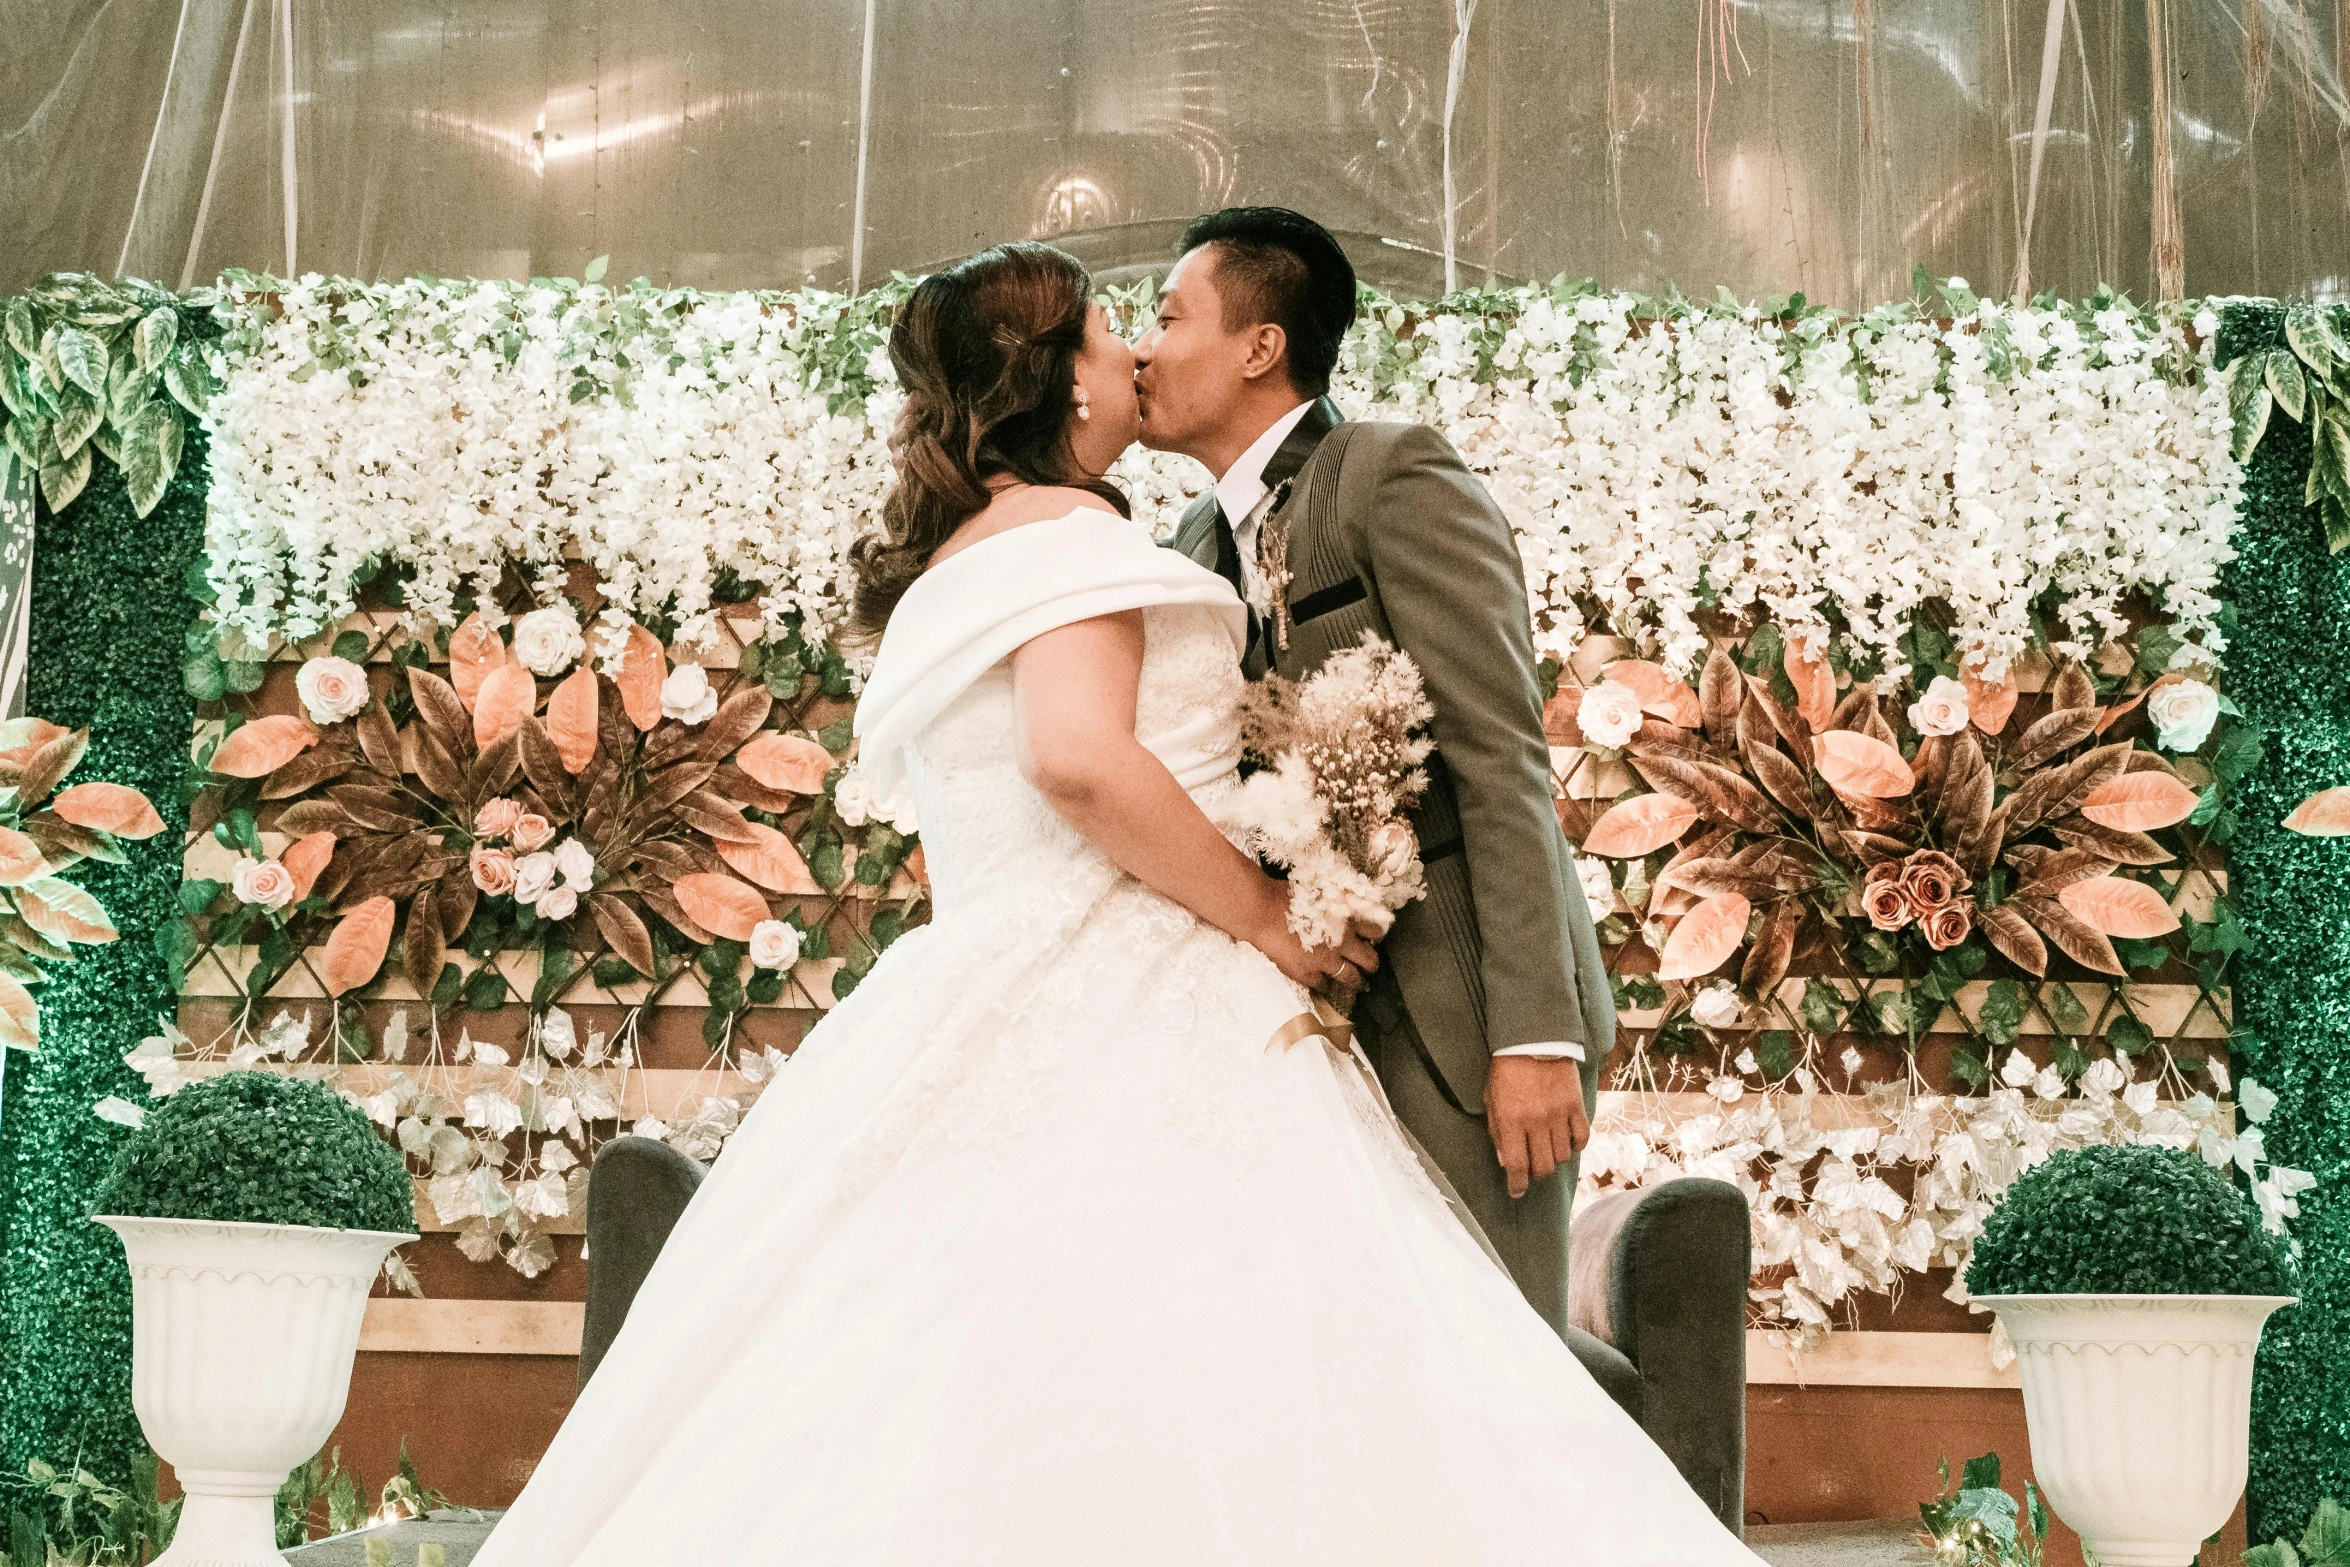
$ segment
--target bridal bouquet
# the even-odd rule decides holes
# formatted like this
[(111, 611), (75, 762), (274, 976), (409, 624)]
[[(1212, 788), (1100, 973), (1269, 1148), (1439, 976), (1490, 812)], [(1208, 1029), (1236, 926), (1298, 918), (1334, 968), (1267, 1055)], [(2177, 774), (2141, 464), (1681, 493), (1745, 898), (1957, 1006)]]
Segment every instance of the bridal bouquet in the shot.
[(1268, 674), (1243, 704), (1243, 748), (1261, 767), (1242, 786), (1242, 811), (1255, 852), (1290, 874), (1290, 927), (1309, 946), (1329, 945), (1357, 922), (1383, 933), (1400, 907), (1426, 893), (1418, 842), (1404, 815), (1426, 789), (1427, 725), (1432, 716), (1419, 670), (1409, 657), (1367, 631), (1360, 645), (1336, 653), (1301, 683)]

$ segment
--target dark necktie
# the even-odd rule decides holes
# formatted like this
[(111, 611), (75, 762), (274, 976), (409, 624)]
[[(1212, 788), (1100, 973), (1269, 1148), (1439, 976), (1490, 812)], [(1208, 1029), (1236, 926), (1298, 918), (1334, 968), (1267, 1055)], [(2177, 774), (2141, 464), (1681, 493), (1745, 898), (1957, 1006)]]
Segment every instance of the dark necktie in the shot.
[(1232, 523), (1219, 502), (1215, 510), (1216, 554), (1215, 569), (1232, 587), (1242, 600), (1247, 618), (1248, 649), (1253, 652), (1260, 644), (1263, 632), (1260, 616), (1249, 599), (1236, 536)]

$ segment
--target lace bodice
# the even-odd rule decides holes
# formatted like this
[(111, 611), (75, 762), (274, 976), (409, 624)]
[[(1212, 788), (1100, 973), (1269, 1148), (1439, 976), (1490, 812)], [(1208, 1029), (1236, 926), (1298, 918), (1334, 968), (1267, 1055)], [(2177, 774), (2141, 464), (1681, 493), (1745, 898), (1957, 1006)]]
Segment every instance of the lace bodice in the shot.
[[(1010, 899), (1025, 904), (1075, 883), (1087, 887), (1115, 871), (1019, 773), (1011, 670), (1007, 657), (980, 676), (907, 746), (907, 764), (938, 920), (956, 919)], [(1193, 605), (1163, 605), (1144, 609), (1145, 648), (1137, 701), (1136, 734), (1216, 818), (1231, 794), (1239, 752), (1237, 704), (1244, 684), (1218, 612)]]

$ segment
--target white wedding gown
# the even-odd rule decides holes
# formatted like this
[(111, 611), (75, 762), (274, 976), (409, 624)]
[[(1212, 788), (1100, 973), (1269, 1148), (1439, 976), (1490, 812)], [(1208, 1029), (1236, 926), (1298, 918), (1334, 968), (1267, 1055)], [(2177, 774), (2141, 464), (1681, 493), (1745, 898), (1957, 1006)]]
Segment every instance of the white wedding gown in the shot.
[(735, 1134), (676, 1227), (611, 1350), (475, 1567), (1435, 1567), (1756, 1563), (1555, 1337), (1446, 1205), (1359, 1069), (1317, 1036), (1274, 1046), (1306, 1000), (1270, 962), (1117, 871), (1019, 776), (1008, 652), (1046, 628), (1121, 609), (1147, 609), (1137, 732), (1213, 816), (1235, 790), (1238, 603), (1224, 583), (1111, 515), (1085, 512), (992, 537), (940, 563), (902, 601), (860, 708), (864, 766), (886, 784), (903, 765), (919, 815), (936, 907), (814, 1031)]

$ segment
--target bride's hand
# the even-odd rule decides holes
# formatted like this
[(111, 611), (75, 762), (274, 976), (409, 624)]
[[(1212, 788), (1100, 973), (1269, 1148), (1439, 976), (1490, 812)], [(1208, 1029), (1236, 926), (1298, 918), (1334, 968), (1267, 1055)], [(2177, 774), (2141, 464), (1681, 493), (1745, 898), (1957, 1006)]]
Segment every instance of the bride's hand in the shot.
[(1348, 1008), (1380, 962), (1376, 949), (1360, 930), (1350, 932), (1333, 945), (1307, 948), (1288, 924), (1289, 891), (1285, 883), (1275, 883), (1276, 895), (1269, 900), (1269, 908), (1248, 939), (1294, 982), (1313, 992), (1327, 996), (1343, 1010)]

